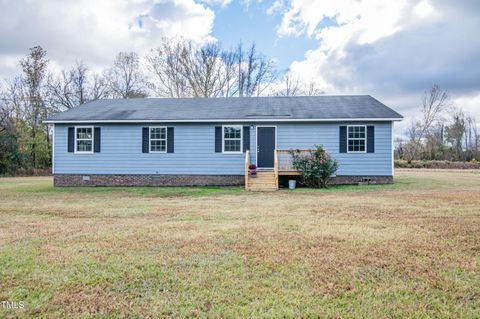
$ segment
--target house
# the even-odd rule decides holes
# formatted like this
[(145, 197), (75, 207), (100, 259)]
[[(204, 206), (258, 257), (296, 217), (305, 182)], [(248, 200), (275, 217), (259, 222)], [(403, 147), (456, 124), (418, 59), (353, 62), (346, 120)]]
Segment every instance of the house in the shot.
[[(355, 183), (366, 180), (378, 183), (388, 183), (393, 181), (393, 126), (395, 121), (400, 121), (402, 116), (372, 97), (365, 95), (349, 96), (206, 98), (185, 98), (107, 99), (94, 101), (52, 116), (44, 122), (53, 125), (53, 173), (55, 186), (102, 185), (245, 185), (252, 188), (277, 188), (279, 178), (299, 174), (291, 168), (289, 149), (308, 149), (315, 145), (323, 145), (339, 163), (335, 183)], [(248, 175), (249, 163), (257, 164), (259, 175), (255, 180)]]

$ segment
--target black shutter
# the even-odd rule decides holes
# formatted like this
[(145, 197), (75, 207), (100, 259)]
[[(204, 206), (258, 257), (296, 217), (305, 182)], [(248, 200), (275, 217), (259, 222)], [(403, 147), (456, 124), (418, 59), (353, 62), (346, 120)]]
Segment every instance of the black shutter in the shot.
[(250, 149), (250, 126), (243, 126), (243, 152), (245, 152)]
[(342, 153), (346, 153), (347, 151), (347, 127), (345, 126), (340, 126), (339, 135), (339, 152)]
[(222, 152), (222, 126), (215, 126), (215, 152)]
[(367, 153), (374, 153), (375, 137), (374, 130), (374, 126), (367, 126)]
[(145, 153), (149, 153), (149, 128), (147, 127), (143, 127), (142, 130), (142, 152)]
[(75, 142), (74, 137), (75, 139), (75, 131), (74, 127), (68, 127), (68, 152), (74, 152), (74, 146)]
[(167, 153), (174, 153), (174, 127), (168, 127), (167, 130)]
[(99, 127), (95, 127), (94, 130), (94, 151), (95, 153), (99, 153), (101, 150), (101, 128)]

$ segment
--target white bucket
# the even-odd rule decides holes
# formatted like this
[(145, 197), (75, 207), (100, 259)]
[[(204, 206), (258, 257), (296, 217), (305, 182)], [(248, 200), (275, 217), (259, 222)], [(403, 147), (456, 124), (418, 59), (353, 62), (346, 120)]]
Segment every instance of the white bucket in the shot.
[(290, 180), (288, 181), (289, 187), (289, 189), (295, 189), (296, 187), (296, 180)]

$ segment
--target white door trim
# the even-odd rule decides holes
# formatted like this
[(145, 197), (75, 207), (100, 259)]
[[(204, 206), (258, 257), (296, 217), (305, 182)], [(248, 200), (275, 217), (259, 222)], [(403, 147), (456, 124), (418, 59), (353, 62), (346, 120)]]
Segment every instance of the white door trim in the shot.
[[(256, 162), (257, 168), (261, 169), (264, 167), (258, 167), (258, 129), (259, 127), (264, 128), (271, 127), (275, 128), (275, 148), (273, 149), (277, 149), (277, 132), (278, 130), (276, 125), (257, 125), (256, 128), (256, 146), (255, 144), (256, 150)], [(265, 167), (265, 169), (269, 169), (274, 167)]]

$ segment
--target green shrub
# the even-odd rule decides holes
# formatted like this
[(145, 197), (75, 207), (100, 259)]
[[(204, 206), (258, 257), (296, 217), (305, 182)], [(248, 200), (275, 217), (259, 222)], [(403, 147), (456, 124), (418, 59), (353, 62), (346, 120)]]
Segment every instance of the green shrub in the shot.
[(319, 146), (315, 145), (314, 148), (306, 152), (298, 150), (291, 150), (290, 153), (292, 157), (292, 164), (294, 168), (302, 173), (303, 183), (310, 187), (315, 187), (326, 188), (330, 182), (331, 178), (336, 172), (338, 168), (338, 162), (330, 156), (330, 155), (321, 145)]

